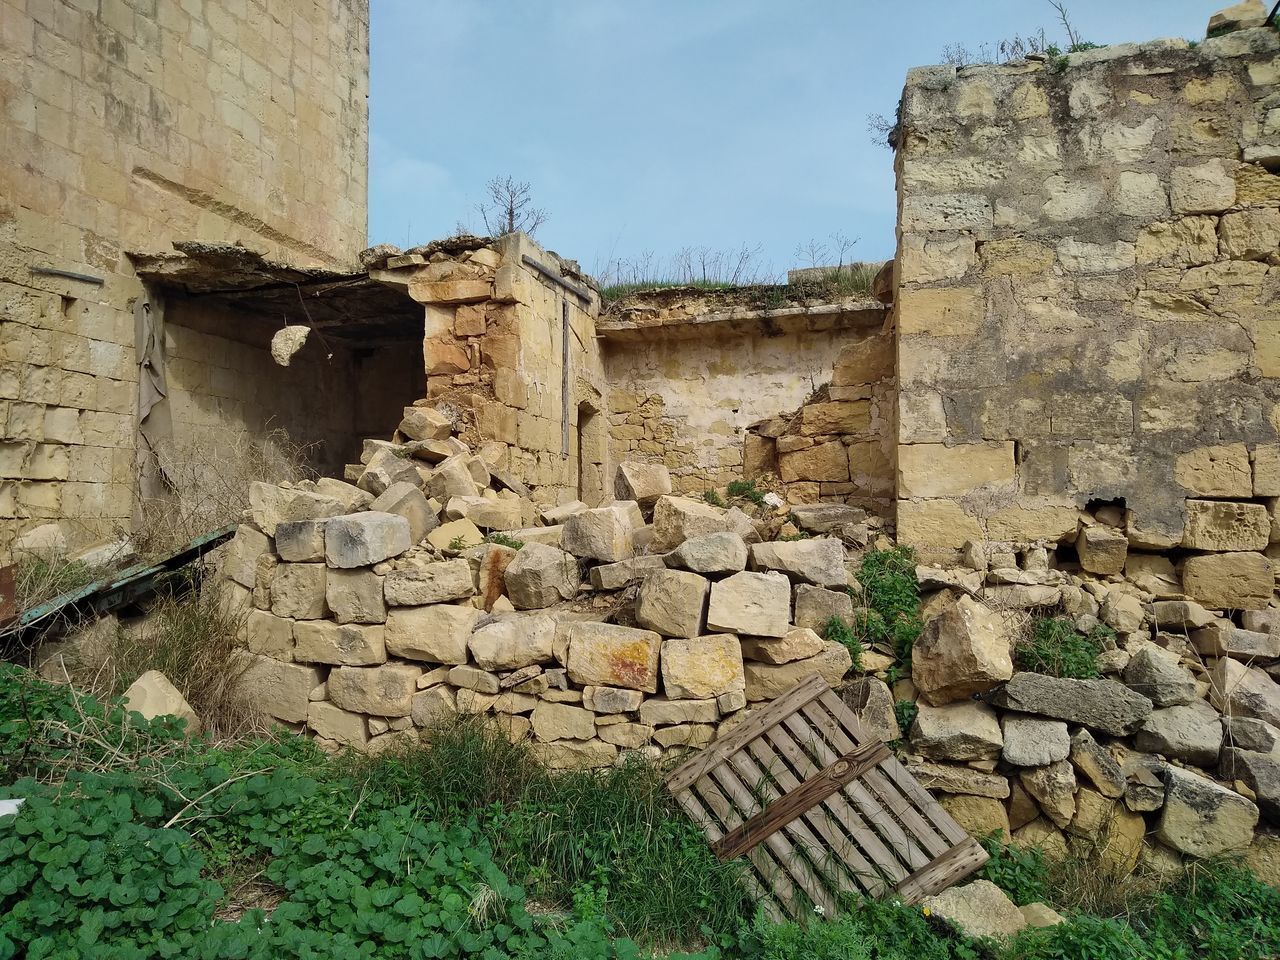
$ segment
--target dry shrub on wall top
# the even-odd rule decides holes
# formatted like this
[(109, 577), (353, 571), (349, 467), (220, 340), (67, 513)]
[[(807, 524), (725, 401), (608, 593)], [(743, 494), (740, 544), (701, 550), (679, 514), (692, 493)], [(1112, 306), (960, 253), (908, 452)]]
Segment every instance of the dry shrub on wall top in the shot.
[(169, 492), (165, 496), (138, 502), (138, 519), (132, 531), (121, 531), (131, 537), (141, 558), (158, 558), (217, 528), (238, 522), (248, 503), (248, 492), (251, 481), (294, 482), (315, 477), (315, 472), (309, 465), (316, 450), (316, 444), (300, 444), (278, 427), (256, 437), (245, 431), (202, 428), (160, 443), (155, 453)]

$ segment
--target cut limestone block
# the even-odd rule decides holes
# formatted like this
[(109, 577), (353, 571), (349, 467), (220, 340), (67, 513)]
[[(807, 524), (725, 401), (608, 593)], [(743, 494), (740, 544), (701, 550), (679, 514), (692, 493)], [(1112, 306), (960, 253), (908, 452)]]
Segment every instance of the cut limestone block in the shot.
[(327, 567), (320, 563), (282, 563), (277, 565), (270, 577), (270, 611), (277, 616), (295, 619), (322, 619), (328, 613), (326, 600), (327, 578)]
[(672, 484), (669, 472), (664, 465), (631, 461), (624, 461), (618, 465), (615, 480), (615, 496), (621, 500), (634, 500), (643, 508), (651, 507), (659, 497), (670, 494), (672, 490)]
[(326, 563), (331, 567), (345, 569), (371, 566), (405, 552), (413, 545), (408, 520), (396, 514), (368, 511), (332, 518), (326, 522), (324, 535)]
[(710, 586), (708, 580), (696, 573), (666, 569), (649, 574), (640, 585), (635, 610), (636, 621), (640, 626), (657, 632), (667, 637), (696, 637), (702, 633), (703, 614)]
[(553, 662), (553, 649), (556, 633), (556, 622), (549, 617), (538, 615), (513, 615), (480, 627), (470, 637), (469, 649), (476, 663), (485, 670), (503, 671), (519, 669), (531, 665)]
[(1109, 680), (1081, 680), (1058, 678), (1027, 672), (1020, 672), (990, 698), (993, 704), (1004, 709), (1045, 716), (1085, 726), (1115, 736), (1126, 736), (1137, 730), (1151, 713), (1153, 708), (1150, 700), (1117, 682)]
[(634, 554), (632, 536), (635, 525), (626, 511), (611, 506), (579, 511), (566, 518), (563, 523), (562, 548), (575, 556), (607, 563), (612, 563), (628, 559)]
[(577, 558), (562, 550), (536, 543), (526, 543), (506, 569), (505, 578), (508, 596), (517, 609), (537, 609), (547, 607), (575, 596), (580, 585), (580, 577)]
[(686, 540), (664, 557), (665, 564), (670, 567), (705, 574), (721, 574), (738, 572), (745, 569), (748, 558), (748, 548), (742, 537), (734, 532), (719, 532)]
[(444, 561), (417, 565), (389, 572), (385, 577), (384, 590), (386, 603), (391, 606), (417, 606), (469, 598), (476, 592), (470, 565), (464, 558)]
[(297, 621), (294, 625), (294, 659), (299, 662), (338, 665), (376, 665), (386, 661), (383, 625), (340, 624), (323, 620), (310, 621)]
[(662, 640), (658, 633), (616, 625), (591, 622), (579, 622), (568, 625), (567, 667), (570, 679), (577, 684), (621, 687), (652, 693), (657, 691), (659, 658)]
[(328, 682), (329, 699), (342, 709), (382, 717), (411, 716), (412, 699), (417, 692), (416, 680), (423, 672), (420, 667), (407, 664), (387, 664), (375, 667), (339, 666), (330, 671)]
[(1166, 798), (1155, 833), (1161, 841), (1179, 852), (1201, 858), (1211, 857), (1249, 846), (1259, 818), (1258, 806), (1246, 798), (1190, 771), (1166, 764), (1162, 773), (1166, 783)]
[(327, 520), (302, 520), (300, 521), (283, 521), (277, 525), (275, 538), (276, 552), (282, 560), (289, 562), (323, 562), (325, 558), (324, 530)]
[(326, 602), (338, 623), (355, 623), (376, 624), (386, 622), (386, 606), (384, 600), (384, 578), (368, 570), (335, 570), (328, 571), (326, 578)]
[(398, 481), (390, 486), (372, 502), (368, 509), (373, 511), (394, 514), (404, 517), (409, 523), (411, 544), (419, 544), (428, 533), (439, 525), (439, 519), (436, 512), (431, 508), (425, 495), (416, 483)]
[(402, 455), (397, 449), (385, 448), (377, 451), (371, 458), (355, 484), (361, 489), (376, 497), (380, 495), (397, 482), (405, 482), (417, 485), (420, 481), (419, 474), (411, 459)]
[(845, 555), (842, 541), (831, 537), (752, 544), (750, 550), (753, 569), (783, 572), (795, 581), (826, 587), (845, 587), (848, 583), (848, 573), (845, 567)]
[(325, 681), (324, 670), (313, 666), (283, 662), (266, 657), (244, 654), (245, 660), (237, 664), (236, 687), (250, 707), (281, 721), (299, 723), (306, 721), (311, 692)]
[(362, 714), (346, 711), (327, 701), (318, 701), (310, 703), (307, 719), (307, 724), (316, 736), (348, 746), (363, 748), (367, 745), (369, 738), (368, 727), (366, 717)]
[(1266, 608), (1274, 590), (1273, 562), (1260, 553), (1242, 552), (1229, 552), (1188, 557), (1182, 564), (1181, 572), (1185, 592), (1193, 599), (1212, 609), (1258, 610)]
[(822, 651), (815, 656), (781, 665), (774, 665), (744, 660), (744, 673), (746, 681), (746, 697), (749, 701), (772, 700), (780, 696), (801, 680), (816, 672), (831, 686), (835, 687), (852, 667), (852, 658), (848, 649), (843, 644), (828, 641), (824, 643)]
[(790, 630), (781, 638), (742, 637), (741, 642), (742, 655), (745, 659), (763, 663), (778, 665), (814, 657), (824, 649), (824, 640), (815, 631), (806, 627), (797, 627)]
[(936, 705), (966, 698), (989, 690), (1012, 677), (1011, 638), (1006, 620), (980, 602), (965, 595), (945, 611), (929, 620), (912, 653), (912, 680), (925, 699)]
[(392, 655), (433, 664), (461, 664), (467, 662), (468, 646), (474, 626), (483, 613), (474, 607), (439, 604), (430, 606), (393, 608), (389, 611), (386, 624), (385, 639), (388, 652)]
[(181, 693), (161, 671), (151, 670), (144, 673), (125, 691), (124, 698), (126, 711), (139, 713), (145, 719), (153, 719), (162, 716), (172, 716), (185, 721), (185, 731), (189, 736), (201, 732), (201, 721)]
[(924, 756), (941, 760), (964, 761), (999, 757), (1003, 744), (1003, 736), (995, 711), (985, 704), (973, 700), (936, 707), (921, 703), (909, 734), (913, 749)]
[(710, 630), (761, 637), (783, 637), (790, 628), (791, 587), (787, 577), (779, 573), (740, 572), (712, 585), (707, 615), (707, 626)]
[(1081, 530), (1076, 542), (1081, 567), (1087, 571), (1098, 574), (1119, 574), (1124, 568), (1128, 547), (1128, 539), (1124, 532), (1101, 523), (1085, 527)]
[(670, 699), (708, 699), (736, 690), (745, 690), (745, 677), (741, 648), (737, 638), (727, 633), (686, 639), (671, 639), (663, 642), (660, 659), (663, 688)]

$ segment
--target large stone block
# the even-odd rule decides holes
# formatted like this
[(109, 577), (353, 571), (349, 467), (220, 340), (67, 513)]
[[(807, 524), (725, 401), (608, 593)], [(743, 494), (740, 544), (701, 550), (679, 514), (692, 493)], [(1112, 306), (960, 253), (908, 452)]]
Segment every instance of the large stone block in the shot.
[(249, 509), (254, 525), (268, 536), (274, 536), (278, 523), (287, 521), (330, 518), (346, 512), (345, 505), (341, 500), (311, 492), (256, 481), (249, 484)]
[(795, 627), (787, 632), (782, 638), (769, 638), (745, 637), (741, 639), (741, 651), (744, 658), (762, 663), (778, 665), (814, 657), (824, 649), (824, 641), (815, 630), (805, 627)]
[(413, 698), (417, 691), (416, 681), (422, 672), (421, 668), (407, 664), (387, 664), (375, 667), (340, 666), (331, 670), (327, 683), (329, 700), (342, 709), (379, 717), (406, 717), (411, 715)]
[(148, 670), (136, 679), (124, 693), (124, 709), (131, 713), (137, 713), (148, 720), (163, 716), (172, 716), (184, 721), (186, 735), (197, 735), (201, 730), (201, 721), (181, 693), (163, 673), (157, 670)]
[(929, 620), (912, 653), (912, 678), (922, 696), (933, 705), (940, 705), (981, 693), (1012, 677), (1011, 637), (1005, 620), (982, 603), (963, 595), (958, 601), (941, 614)]
[(791, 600), (791, 588), (788, 580), (783, 574), (742, 572), (733, 575), (712, 585), (707, 615), (707, 625), (710, 630), (764, 637), (783, 637), (790, 628)]
[(322, 668), (300, 664), (282, 662), (271, 658), (245, 654), (244, 659), (237, 662), (236, 667), (244, 666), (237, 674), (236, 689), (251, 707), (271, 717), (285, 722), (300, 723), (307, 720), (311, 691), (326, 680)]
[(367, 511), (360, 513), (331, 518), (326, 522), (324, 538), (326, 563), (332, 568), (346, 569), (370, 566), (403, 553), (412, 546), (409, 522), (403, 517), (395, 514)]
[(858, 435), (864, 434), (870, 429), (871, 417), (871, 404), (869, 400), (847, 400), (809, 403), (802, 407), (800, 413), (800, 433), (805, 436)]
[(1007, 442), (991, 444), (907, 444), (898, 447), (898, 490), (901, 497), (920, 498), (961, 496), (984, 484), (1010, 484), (1014, 478), (1013, 443)]
[(979, 287), (947, 287), (943, 288), (905, 289), (899, 291), (898, 317), (900, 335), (925, 334), (935, 337), (948, 337), (967, 336), (977, 333), (983, 323), (984, 313), (983, 295)]
[(338, 665), (376, 665), (386, 661), (383, 625), (339, 624), (318, 619), (317, 621), (299, 621), (294, 624), (294, 659), (299, 662)]
[(226, 575), (235, 582), (251, 590), (256, 586), (255, 576), (257, 560), (260, 555), (270, 552), (272, 548), (270, 539), (259, 530), (246, 524), (241, 524), (231, 542), (227, 545), (223, 560), (223, 568)]
[(595, 714), (589, 710), (570, 704), (540, 701), (534, 709), (532, 715), (532, 727), (535, 737), (540, 741), (574, 740), (584, 741), (593, 738), (596, 732)]
[(1280, 686), (1263, 670), (1250, 667), (1232, 658), (1223, 657), (1209, 663), (1210, 699), (1213, 706), (1223, 713), (1235, 717), (1254, 718), (1280, 728)]
[(632, 537), (634, 530), (630, 517), (625, 510), (613, 507), (602, 507), (577, 512), (566, 518), (563, 523), (562, 548), (575, 556), (610, 563), (621, 561), (630, 558), (634, 552)]
[(327, 578), (327, 567), (320, 563), (282, 563), (276, 565), (270, 577), (270, 600), (271, 612), (277, 616), (295, 619), (322, 619), (328, 613), (326, 600)]
[(327, 520), (303, 520), (301, 521), (283, 521), (277, 525), (275, 541), (277, 553), (282, 560), (289, 562), (323, 562), (325, 558), (324, 531)]
[(658, 552), (672, 551), (686, 540), (714, 533), (731, 531), (733, 527), (724, 510), (690, 498), (674, 496), (661, 496), (655, 503), (653, 517), (653, 538), (651, 549)]
[(640, 585), (635, 608), (636, 621), (640, 626), (668, 637), (698, 637), (702, 632), (703, 615), (710, 585), (707, 579), (695, 573), (677, 570), (663, 570), (649, 574)]
[(470, 642), (471, 653), (477, 664), (485, 670), (515, 670), (529, 665), (552, 662), (557, 623), (549, 617), (540, 615), (508, 616), (507, 618), (482, 626), (471, 635)]
[(733, 573), (745, 569), (748, 556), (748, 548), (742, 537), (732, 532), (722, 532), (688, 539), (664, 557), (667, 566), (705, 574)]
[(425, 495), (417, 484), (399, 481), (392, 484), (372, 502), (368, 509), (373, 511), (394, 514), (405, 518), (409, 525), (410, 539), (413, 544), (419, 543), (428, 533), (440, 524), (436, 513), (430, 506)]
[(965, 701), (937, 707), (925, 703), (920, 705), (909, 734), (913, 749), (924, 756), (936, 759), (958, 761), (993, 759), (1000, 755), (1003, 744), (1003, 736), (995, 711), (985, 704), (974, 701)]
[(750, 701), (772, 700), (786, 693), (796, 684), (810, 675), (817, 673), (832, 687), (838, 685), (852, 667), (852, 658), (848, 648), (838, 642), (828, 641), (817, 655), (780, 665), (775, 665), (753, 661), (744, 661), (743, 666), (746, 685), (745, 690), (746, 698)]
[(779, 469), (782, 480), (788, 483), (812, 481), (825, 482), (844, 482), (849, 480), (848, 455), (844, 444), (837, 440), (824, 443), (819, 443), (797, 450), (779, 453)]
[(388, 613), (385, 629), (386, 647), (391, 655), (435, 664), (461, 664), (466, 662), (469, 642), (474, 626), (482, 614), (476, 607), (438, 604), (430, 606), (393, 608)]
[(1170, 765), (1163, 768), (1162, 774), (1166, 783), (1166, 798), (1155, 832), (1158, 839), (1179, 852), (1203, 859), (1246, 847), (1252, 840), (1259, 816), (1258, 808), (1253, 802), (1197, 774)]
[(369, 738), (366, 717), (361, 714), (346, 711), (327, 701), (316, 701), (309, 705), (306, 721), (308, 726), (316, 736), (345, 745), (362, 749), (368, 744)]
[(262, 655), (285, 661), (293, 660), (293, 620), (280, 617), (263, 610), (253, 610), (248, 614), (245, 625), (247, 646), (251, 653)]
[(823, 631), (831, 617), (839, 617), (848, 624), (853, 623), (853, 602), (848, 593), (800, 583), (794, 590), (794, 622), (797, 627)]
[(845, 565), (845, 552), (841, 541), (833, 537), (821, 537), (789, 541), (777, 541), (751, 545), (750, 552), (753, 569), (782, 572), (795, 581), (825, 587), (843, 587), (848, 585), (848, 575)]
[(617, 590), (643, 579), (654, 572), (666, 569), (666, 564), (663, 557), (655, 556), (639, 556), (617, 563), (600, 565), (591, 568), (589, 575), (591, 586), (598, 590)]
[(1126, 736), (1137, 730), (1152, 712), (1152, 701), (1117, 682), (1109, 680), (1080, 680), (1060, 678), (1020, 671), (992, 697), (992, 703), (1002, 708), (1064, 720), (1115, 736)]
[(464, 558), (438, 562), (418, 565), (389, 572), (385, 578), (384, 589), (386, 604), (393, 606), (417, 606), (469, 598), (476, 592), (470, 565)]
[[(984, 540), (984, 532), (977, 519), (965, 513), (958, 501), (946, 499), (928, 500), (903, 500), (898, 502), (898, 540), (902, 545), (920, 548), (946, 548), (958, 550), (968, 541), (980, 542)], [(1074, 525), (1077, 513), (1073, 511), (1072, 520)]]
[(737, 637), (727, 634), (718, 634), (687, 639), (664, 640), (660, 660), (664, 692), (670, 699), (708, 699), (733, 691), (746, 689), (742, 652)]
[(568, 552), (543, 544), (526, 543), (506, 569), (505, 580), (508, 596), (516, 609), (540, 609), (575, 597), (581, 582), (577, 559)]
[(1186, 517), (1182, 545), (1190, 549), (1210, 551), (1261, 551), (1266, 549), (1270, 538), (1271, 518), (1263, 504), (1189, 499), (1186, 503)]
[(421, 480), (413, 461), (396, 449), (389, 447), (380, 449), (373, 454), (357, 481), (357, 486), (376, 498), (398, 482), (405, 482), (417, 485)]
[(652, 726), (691, 723), (713, 723), (718, 719), (719, 713), (716, 701), (712, 699), (696, 700), (674, 700), (663, 697), (652, 697), (645, 700), (640, 707), (640, 719), (642, 723)]
[(580, 622), (568, 626), (567, 667), (570, 679), (581, 685), (609, 686), (640, 690), (649, 693), (657, 692), (659, 658), (662, 640), (659, 633), (604, 623)]
[(669, 495), (672, 491), (671, 477), (666, 467), (661, 464), (645, 463), (634, 461), (624, 461), (618, 465), (615, 480), (615, 496), (620, 500), (634, 500), (643, 508), (648, 508), (654, 505), (659, 497)]
[(1120, 573), (1124, 568), (1128, 552), (1128, 539), (1123, 531), (1101, 523), (1083, 527), (1077, 540), (1077, 550), (1081, 566), (1086, 571), (1097, 574), (1107, 575)]
[(1266, 608), (1274, 590), (1273, 562), (1260, 553), (1232, 552), (1188, 557), (1181, 566), (1181, 573), (1184, 590), (1188, 596), (1210, 608), (1250, 610)]
[(1171, 175), (1171, 203), (1174, 214), (1218, 213), (1234, 206), (1236, 195), (1236, 185), (1233, 173), (1234, 161), (1214, 159), (1195, 165), (1175, 167)]
[(449, 438), (453, 429), (453, 422), (450, 417), (431, 407), (419, 406), (404, 407), (403, 417), (397, 428), (399, 432), (410, 439), (423, 441), (430, 440), (443, 440)]
[(1229, 620), (1216, 620), (1191, 632), (1190, 638), (1197, 652), (1204, 656), (1217, 657), (1232, 657), (1243, 662), (1260, 666), (1280, 659), (1280, 632), (1240, 629)]
[(1206, 767), (1216, 765), (1223, 739), (1223, 729), (1219, 715), (1213, 707), (1201, 700), (1192, 703), (1155, 710), (1147, 719), (1134, 737), (1134, 745), (1138, 750), (1160, 754), (1167, 758)]
[(383, 623), (386, 618), (383, 578), (369, 570), (334, 570), (328, 572), (326, 579), (326, 602), (338, 623), (353, 623), (376, 624)]
[(1252, 481), (1248, 448), (1242, 442), (1197, 448), (1177, 456), (1174, 467), (1174, 480), (1192, 495), (1217, 498), (1249, 498), (1252, 494)]

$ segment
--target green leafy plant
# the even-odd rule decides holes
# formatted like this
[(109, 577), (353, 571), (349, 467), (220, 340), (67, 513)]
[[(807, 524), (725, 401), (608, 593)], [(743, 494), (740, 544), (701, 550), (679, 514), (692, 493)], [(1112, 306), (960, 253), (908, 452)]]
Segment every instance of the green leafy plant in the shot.
[(524, 546), (524, 541), (519, 540), (504, 533), (495, 531), (488, 534), (485, 538), (486, 542), (508, 547), (518, 551)]
[(727, 504), (717, 491), (712, 488), (703, 492), (702, 497), (705, 502), (713, 506), (723, 508), (727, 507)]
[(916, 559), (913, 551), (905, 546), (890, 549), (869, 551), (863, 558), (859, 576), (867, 611), (854, 627), (861, 630), (870, 642), (888, 642), (902, 661), (910, 659), (911, 648), (923, 629), (919, 611), (919, 587), (915, 574)]
[(1003, 843), (998, 832), (994, 832), (978, 839), (990, 857), (979, 875), (1000, 887), (1016, 904), (1021, 905), (1044, 900), (1048, 894), (1048, 877), (1046, 864), (1040, 851), (1035, 849), (1024, 849), (1015, 845)]
[(863, 646), (847, 622), (839, 616), (832, 616), (825, 623), (823, 629), (824, 640), (842, 643), (849, 651), (852, 658), (851, 672), (862, 672), (862, 662)]
[(911, 727), (918, 713), (918, 706), (914, 701), (902, 699), (895, 702), (894, 707), (895, 718), (901, 731), (905, 734)]
[(448, 550), (452, 552), (459, 552), (466, 548), (466, 538), (462, 534), (451, 539), (448, 545)]
[(1030, 636), (1015, 646), (1015, 658), (1019, 669), (1059, 677), (1077, 679), (1089, 679), (1099, 677), (1098, 657), (1104, 648), (1108, 635), (1114, 641), (1114, 634), (1109, 628), (1099, 625), (1087, 634), (1081, 633), (1070, 619), (1063, 617), (1046, 617), (1038, 619), (1033, 623)]
[(728, 483), (726, 490), (729, 497), (746, 499), (758, 506), (765, 506), (764, 493), (756, 488), (755, 480), (735, 480)]

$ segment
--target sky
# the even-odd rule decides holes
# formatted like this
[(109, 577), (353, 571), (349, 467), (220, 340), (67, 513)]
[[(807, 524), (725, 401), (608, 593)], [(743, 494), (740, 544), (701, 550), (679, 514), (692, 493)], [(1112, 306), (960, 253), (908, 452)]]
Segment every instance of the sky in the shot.
[[(940, 62), (947, 44), (977, 45), (1044, 27), (1052, 42), (1065, 34), (1046, 0), (737, 0), (372, 0), (371, 34), (369, 241), (409, 246), (452, 234), (459, 223), (483, 233), (476, 207), (490, 178), (509, 175), (530, 184), (534, 203), (550, 215), (536, 239), (596, 275), (649, 256), (659, 274), (680, 249), (757, 250), (752, 266), (759, 279), (780, 277), (789, 267), (810, 265), (797, 248), (813, 241), (835, 251), (834, 234), (858, 240), (844, 259), (882, 260), (893, 255), (895, 206), (891, 151), (871, 141), (867, 113), (893, 114), (909, 67)], [(1074, 28), (1089, 41), (1103, 44), (1168, 37), (1201, 38), (1210, 14), (1227, 0), (1066, 0)]]

